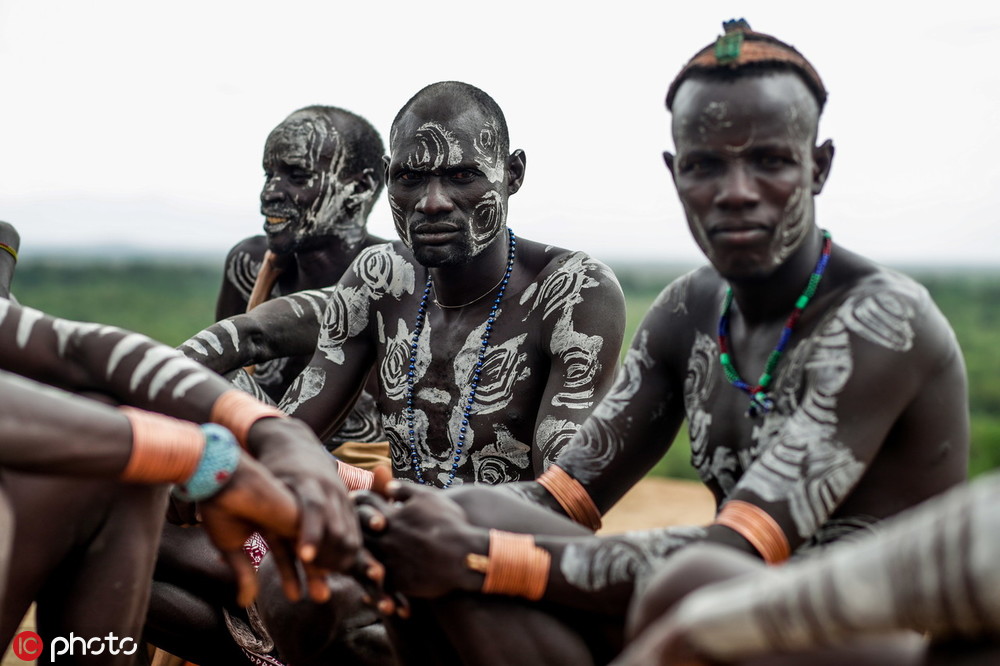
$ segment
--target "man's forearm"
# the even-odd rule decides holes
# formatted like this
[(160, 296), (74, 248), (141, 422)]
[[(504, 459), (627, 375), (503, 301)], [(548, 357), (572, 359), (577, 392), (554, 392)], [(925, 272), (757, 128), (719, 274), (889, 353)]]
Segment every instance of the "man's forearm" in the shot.
[(294, 294), (259, 305), (252, 313), (237, 315), (217, 322), (186, 341), (179, 348), (185, 355), (219, 374), (224, 374), (239, 368), (282, 357), (311, 355), (315, 349), (319, 332), (319, 323), (325, 304), (325, 293), (322, 289)]

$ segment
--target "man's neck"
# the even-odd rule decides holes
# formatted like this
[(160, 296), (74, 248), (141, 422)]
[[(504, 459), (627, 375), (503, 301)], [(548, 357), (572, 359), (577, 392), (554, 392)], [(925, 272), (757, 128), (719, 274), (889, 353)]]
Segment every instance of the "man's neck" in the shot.
[(287, 259), (291, 259), (286, 266), (286, 274), (294, 270), (297, 290), (322, 288), (336, 283), (353, 260), (366, 245), (367, 235), (358, 244), (349, 247), (341, 238), (331, 237), (326, 243), (295, 252)]
[(791, 256), (768, 276), (756, 279), (730, 281), (736, 303), (743, 319), (749, 325), (769, 322), (787, 317), (793, 310), (796, 302), (803, 292), (816, 265), (822, 249), (823, 237), (819, 229), (814, 229), (809, 236)]
[(464, 265), (433, 268), (429, 269), (434, 282), (435, 299), (442, 304), (454, 306), (476, 299), (489, 290), (500, 287), (497, 282), (505, 273), (509, 252), (509, 238), (505, 229), (489, 246)]

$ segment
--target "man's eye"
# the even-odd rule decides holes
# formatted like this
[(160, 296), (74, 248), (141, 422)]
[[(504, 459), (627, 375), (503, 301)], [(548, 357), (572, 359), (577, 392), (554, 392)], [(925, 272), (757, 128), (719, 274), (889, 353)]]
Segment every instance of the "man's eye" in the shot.
[(414, 184), (420, 182), (422, 179), (422, 175), (419, 173), (411, 171), (403, 171), (396, 176), (396, 180), (408, 184)]
[(305, 170), (298, 169), (290, 171), (290, 176), (294, 181), (302, 183), (307, 181), (312, 178), (312, 172)]
[(681, 165), (680, 171), (684, 174), (699, 175), (711, 173), (718, 165), (718, 161), (706, 158), (685, 160)]
[(459, 171), (452, 172), (450, 176), (453, 181), (460, 182), (468, 182), (472, 180), (476, 177), (476, 173), (473, 171), (468, 169), (458, 170)]

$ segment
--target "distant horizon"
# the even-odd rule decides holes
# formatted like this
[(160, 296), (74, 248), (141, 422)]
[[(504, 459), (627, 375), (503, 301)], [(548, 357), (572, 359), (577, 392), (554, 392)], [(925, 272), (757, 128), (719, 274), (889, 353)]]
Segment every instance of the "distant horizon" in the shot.
[[(227, 251), (214, 248), (177, 250), (173, 248), (151, 248), (124, 243), (115, 245), (47, 245), (27, 251), (22, 246), (19, 264), (22, 268), (34, 260), (73, 263), (90, 263), (109, 259), (118, 262), (154, 261), (161, 264), (175, 262), (179, 264), (202, 263), (209, 265), (218, 264), (220, 271)], [(877, 262), (886, 267), (904, 272), (944, 271), (958, 273), (1000, 273), (1000, 266), (990, 261), (960, 261), (953, 258), (939, 261), (929, 260), (909, 260), (894, 262)], [(669, 258), (660, 259), (644, 257), (607, 255), (595, 257), (613, 267), (626, 267), (632, 270), (647, 268), (658, 268), (673, 272), (690, 270), (706, 264), (708, 260), (698, 261), (687, 258)]]

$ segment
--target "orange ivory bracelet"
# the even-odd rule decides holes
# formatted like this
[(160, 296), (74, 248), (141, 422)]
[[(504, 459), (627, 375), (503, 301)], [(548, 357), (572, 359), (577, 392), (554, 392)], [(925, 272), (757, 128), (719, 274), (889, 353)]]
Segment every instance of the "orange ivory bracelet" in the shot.
[(600, 512), (583, 486), (578, 481), (557, 465), (552, 465), (537, 478), (537, 482), (549, 492), (572, 520), (594, 531), (598, 530), (602, 524)]
[(778, 564), (788, 559), (791, 553), (788, 541), (780, 525), (763, 509), (754, 504), (740, 500), (730, 500), (722, 508), (715, 520), (715, 524), (726, 526), (735, 531), (747, 540), (760, 554), (768, 565)]
[(247, 446), (248, 433), (255, 422), (261, 419), (270, 417), (287, 418), (286, 414), (275, 407), (268, 405), (237, 389), (231, 389), (221, 394), (215, 402), (211, 410), (210, 421), (228, 428), (234, 435), (243, 447)]
[(358, 490), (366, 490), (371, 489), (374, 478), (374, 473), (346, 463), (338, 459), (337, 461), (339, 475), (349, 491)]
[(202, 457), (205, 447), (205, 437), (199, 425), (163, 415), (130, 407), (124, 406), (119, 408), (129, 421), (132, 431), (132, 450), (127, 464), (121, 475), (122, 481), (147, 483), (186, 482), (194, 473)]
[(471, 569), (486, 574), (481, 591), (487, 593), (519, 596), (535, 601), (541, 599), (547, 586), (551, 562), (551, 554), (544, 549), (536, 546), (533, 535), (511, 533), (491, 528), (488, 556), (470, 552), (466, 557), (466, 566)]

